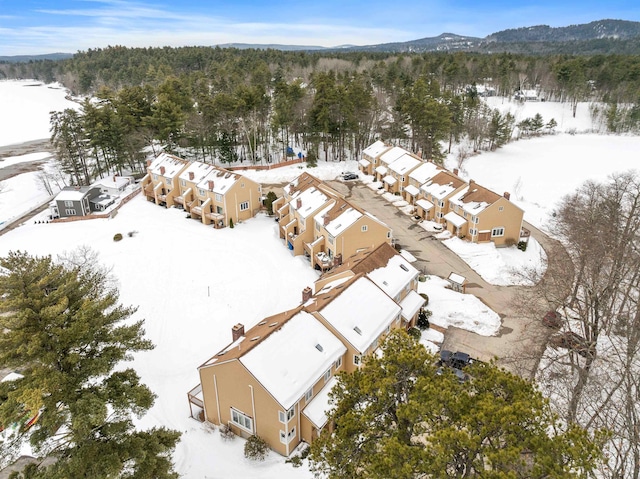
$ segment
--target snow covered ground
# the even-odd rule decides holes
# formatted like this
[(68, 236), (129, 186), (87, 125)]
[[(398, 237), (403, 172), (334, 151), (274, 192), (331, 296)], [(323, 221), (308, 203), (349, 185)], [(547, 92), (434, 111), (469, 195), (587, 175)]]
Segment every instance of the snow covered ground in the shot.
[[(261, 216), (230, 229), (214, 230), (184, 217), (183, 211), (160, 208), (138, 197), (123, 207), (114, 219), (58, 224), (35, 224), (31, 222), (0, 237), (0, 256), (13, 249), (26, 250), (33, 254), (57, 254), (85, 243), (100, 253), (100, 261), (111, 267), (119, 281), (122, 303), (141, 306), (133, 319), (146, 318), (146, 334), (157, 346), (155, 350), (136, 355), (133, 364), (145, 382), (159, 395), (156, 404), (140, 422), (141, 427), (165, 425), (185, 433), (175, 455), (176, 468), (185, 478), (242, 477), (311, 478), (311, 473), (304, 467), (295, 469), (273, 453), (261, 464), (243, 459), (241, 438), (225, 443), (219, 436), (188, 417), (187, 391), (198, 383), (196, 367), (229, 342), (231, 326), (241, 320), (248, 328), (264, 317), (299, 304), (302, 289), (313, 282), (316, 274), (299, 258), (293, 258), (278, 239), (273, 220)], [(466, 159), (461, 173), (500, 193), (510, 191), (514, 200), (525, 209), (525, 219), (543, 227), (557, 200), (588, 178), (602, 179), (612, 172), (638, 167), (637, 153), (640, 149), (640, 137), (563, 134), (515, 142), (497, 151)], [(26, 87), (24, 82), (0, 82), (0, 103), (13, 112), (0, 118), (0, 146), (48, 137), (49, 111), (75, 106), (64, 99), (63, 91), (42, 86)], [(498, 316), (472, 295), (461, 295), (445, 288), (445, 281), (433, 276), (420, 285), (420, 291), (429, 294), (433, 325), (463, 327), (489, 336), (497, 333), (500, 323)], [(525, 104), (521, 113), (527, 118), (540, 111), (546, 122), (553, 116), (559, 125), (558, 131), (590, 131), (581, 106), (576, 119), (556, 114), (566, 107), (546, 102)], [(17, 192), (38, 186), (28, 173), (0, 182), (0, 222), (25, 201)], [(501, 278), (515, 262), (514, 258), (503, 258), (499, 269), (493, 252), (467, 251), (459, 251), (477, 263), (473, 268)], [(274, 184), (288, 182), (304, 171), (304, 166), (296, 165), (276, 170), (240, 172), (263, 183)], [(357, 171), (357, 162), (328, 163), (320, 160), (317, 168), (308, 171), (322, 179), (334, 179), (343, 171)], [(442, 338), (434, 329), (423, 333), (423, 341), (442, 342)], [(25, 158), (13, 158), (0, 163), (2, 168)], [(123, 233), (124, 239), (117, 243), (112, 240), (115, 233)], [(447, 245), (456, 249), (458, 241), (448, 240)], [(454, 168), (453, 157), (446, 164)], [(520, 260), (527, 257), (517, 250)], [(137, 230), (132, 238), (126, 234)], [(530, 245), (531, 255), (537, 250)]]

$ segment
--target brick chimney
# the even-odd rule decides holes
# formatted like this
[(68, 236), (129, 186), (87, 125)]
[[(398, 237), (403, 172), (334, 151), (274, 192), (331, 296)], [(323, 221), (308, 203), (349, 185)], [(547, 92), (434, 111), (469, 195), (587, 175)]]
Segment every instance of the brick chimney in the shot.
[(194, 172), (190, 171), (189, 174), (189, 180), (192, 181), (194, 180)]
[(508, 192), (504, 192), (504, 195), (503, 195), (505, 199), (510, 200), (510, 193)]
[(146, 161), (146, 166), (149, 167), (151, 166), (152, 162), (152, 160), (148, 159)]
[(339, 254), (334, 257), (334, 262), (333, 266), (336, 267), (341, 265), (342, 263), (342, 254)]
[(234, 342), (244, 335), (245, 331), (244, 330), (244, 325), (240, 323), (238, 323), (232, 327), (232, 341)]
[(325, 214), (323, 217), (323, 226), (327, 226), (329, 224), (330, 220), (330, 218), (328, 214)]
[(292, 185), (289, 185), (289, 193), (290, 195), (294, 193), (295, 189), (296, 188)]
[(457, 176), (459, 175), (459, 170), (458, 168), (454, 168), (453, 170), (453, 174)]
[(212, 180), (208, 180), (208, 187), (210, 191), (213, 191), (214, 187), (214, 181)]
[(117, 176), (115, 174), (113, 177), (113, 181), (115, 184)]
[(301, 198), (297, 198), (296, 201), (296, 208), (299, 209), (300, 209), (302, 205), (302, 201)]
[(472, 179), (470, 179), (469, 182), (468, 181), (470, 187), (476, 182)]
[(311, 288), (307, 286), (307, 287), (303, 289), (302, 294), (302, 302), (305, 303), (312, 297), (312, 290)]
[(160, 174), (163, 175), (164, 175), (166, 170), (164, 166), (160, 166)]

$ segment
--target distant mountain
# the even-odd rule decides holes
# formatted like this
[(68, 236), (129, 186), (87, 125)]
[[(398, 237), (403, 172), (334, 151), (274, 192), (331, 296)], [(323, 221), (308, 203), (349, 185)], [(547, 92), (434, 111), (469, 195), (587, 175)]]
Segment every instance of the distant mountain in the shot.
[(443, 51), (460, 50), (468, 50), (478, 46), (483, 40), (482, 38), (463, 36), (451, 33), (444, 33), (436, 37), (428, 37), (416, 40), (365, 46), (355, 46), (344, 49), (353, 51), (408, 52)]
[(58, 60), (65, 59), (73, 57), (73, 54), (69, 53), (50, 53), (52, 54), (30, 55), (2, 56), (0, 56), (0, 62), (6, 62), (10, 63), (25, 62), (43, 60)]
[[(226, 43), (228, 44), (223, 44), (215, 45), (221, 48), (253, 49), (259, 49), (263, 50), (268, 49), (272, 49), (284, 51), (309, 51), (324, 50), (328, 48), (321, 46), (310, 46), (294, 45), (272, 44), (258, 44), (236, 43)], [(337, 48), (342, 48), (340, 47), (334, 47)]]
[(484, 40), (490, 42), (554, 42), (583, 41), (601, 39), (609, 39), (626, 40), (640, 36), (640, 22), (607, 19), (584, 24), (555, 28), (544, 25), (505, 30), (487, 36)]

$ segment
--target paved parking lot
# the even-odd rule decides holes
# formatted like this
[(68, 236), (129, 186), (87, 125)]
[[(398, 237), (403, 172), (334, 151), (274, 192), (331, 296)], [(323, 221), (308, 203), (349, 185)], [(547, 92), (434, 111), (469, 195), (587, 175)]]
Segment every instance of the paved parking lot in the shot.
[[(389, 203), (374, 191), (359, 182), (330, 181), (330, 186), (343, 194), (356, 205), (367, 211), (386, 223), (392, 228), (394, 237), (401, 247), (414, 255), (418, 260), (415, 266), (421, 271), (447, 278), (451, 271), (465, 276), (469, 282), (467, 293), (474, 294), (498, 314), (502, 320), (502, 327), (498, 336), (488, 337), (457, 328), (449, 328), (445, 334), (444, 349), (464, 351), (477, 358), (486, 361), (497, 358), (498, 364), (516, 373), (526, 376), (531, 375), (537, 366), (537, 361), (546, 343), (548, 332), (540, 323), (529, 318), (518, 317), (514, 311), (519, 291), (527, 287), (515, 286), (497, 286), (487, 283), (459, 257), (428, 232), (418, 225), (408, 216)], [(524, 225), (532, 231), (532, 236), (544, 247), (551, 239), (530, 225)]]

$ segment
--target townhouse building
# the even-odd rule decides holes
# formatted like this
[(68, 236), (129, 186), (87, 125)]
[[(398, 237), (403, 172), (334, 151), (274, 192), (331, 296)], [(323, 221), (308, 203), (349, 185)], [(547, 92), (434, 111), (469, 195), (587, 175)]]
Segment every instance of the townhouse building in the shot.
[(449, 212), (449, 198), (466, 187), (466, 183), (456, 175), (446, 170), (442, 170), (420, 187), (423, 196), (422, 201), (416, 201), (418, 215), (425, 219), (434, 221), (441, 224), (444, 220), (444, 216)]
[(359, 169), (363, 174), (372, 175), (379, 164), (379, 160), (380, 156), (391, 148), (390, 146), (384, 144), (382, 141), (378, 140), (363, 150), (362, 154), (362, 158), (359, 162)]
[(409, 174), (423, 163), (423, 161), (408, 153), (406, 153), (387, 166), (388, 170), (387, 174), (383, 179), (384, 187), (387, 192), (403, 194), (404, 189), (409, 183)]
[(148, 164), (147, 169), (147, 174), (141, 181), (142, 191), (148, 200), (162, 206), (170, 207), (175, 205), (174, 198), (180, 194), (178, 177), (189, 165), (189, 161), (180, 158), (163, 152)]

